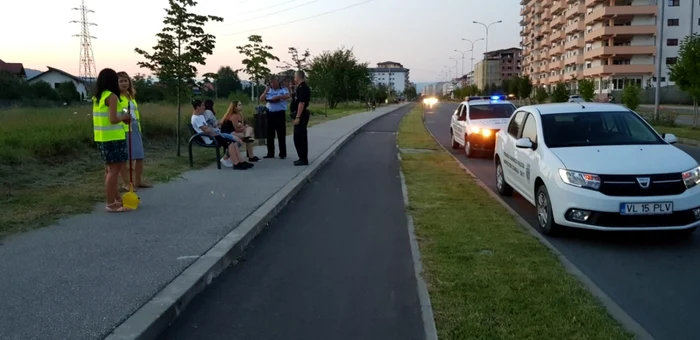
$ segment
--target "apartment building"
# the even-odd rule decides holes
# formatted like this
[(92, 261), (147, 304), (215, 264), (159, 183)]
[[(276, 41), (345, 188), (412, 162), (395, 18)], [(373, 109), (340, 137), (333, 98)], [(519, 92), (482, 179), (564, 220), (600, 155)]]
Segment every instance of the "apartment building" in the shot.
[(475, 65), (474, 72), (474, 83), (479, 89), (483, 89), (487, 85), (501, 85), (502, 81), (510, 79), (521, 74), (522, 60), (522, 49), (515, 47), (504, 49), (487, 52), (484, 59), (480, 61)]
[(393, 61), (384, 62), (378, 63), (376, 68), (368, 68), (372, 81), (376, 85), (382, 84), (390, 87), (392, 91), (403, 92), (410, 84), (409, 76), (410, 70), (406, 68), (401, 64)]
[[(523, 58), (523, 74), (530, 76), (536, 86), (549, 86), (561, 82), (569, 83), (574, 91), (578, 79), (593, 79), (597, 93), (603, 95), (615, 89), (622, 89), (627, 81), (632, 81), (641, 85), (650, 81), (655, 73), (656, 35), (657, 30), (656, 19), (658, 9), (656, 0), (521, 0), (521, 15)], [(662, 1), (680, 1), (678, 0), (658, 0)]]
[(669, 72), (668, 65), (674, 64), (677, 60), (680, 44), (686, 36), (695, 33), (700, 33), (700, 0), (664, 0), (664, 10), (662, 22), (664, 25), (663, 30), (661, 62), (662, 60), (661, 86), (674, 85), (669, 80)]

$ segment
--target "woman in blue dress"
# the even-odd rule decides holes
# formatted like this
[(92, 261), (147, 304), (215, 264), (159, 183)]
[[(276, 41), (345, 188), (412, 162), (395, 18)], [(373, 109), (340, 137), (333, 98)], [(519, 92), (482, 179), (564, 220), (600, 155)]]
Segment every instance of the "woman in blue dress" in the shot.
[[(138, 188), (150, 188), (153, 186), (143, 181), (142, 175), (143, 171), (143, 162), (145, 155), (143, 143), (140, 114), (137, 103), (135, 99), (135, 91), (132, 80), (126, 72), (118, 72), (119, 82), (120, 96), (124, 109), (131, 113), (131, 136), (129, 136), (128, 125), (124, 124), (126, 132), (126, 137), (127, 145), (130, 144), (131, 158), (133, 161), (133, 181), (134, 191)], [(129, 166), (122, 167), (121, 175), (123, 183), (123, 190), (129, 190), (130, 177), (129, 174)]]

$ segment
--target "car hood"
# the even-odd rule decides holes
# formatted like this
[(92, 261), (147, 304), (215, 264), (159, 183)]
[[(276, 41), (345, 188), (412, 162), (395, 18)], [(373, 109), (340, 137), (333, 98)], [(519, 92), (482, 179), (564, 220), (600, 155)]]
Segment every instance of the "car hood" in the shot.
[(698, 166), (697, 161), (683, 151), (671, 145), (665, 144), (658, 145), (597, 146), (554, 148), (549, 150), (562, 161), (567, 169), (597, 174), (650, 174), (683, 172)]
[(481, 128), (498, 129), (504, 129), (507, 125), (509, 121), (509, 118), (493, 118), (495, 119), (491, 119), (473, 120), (472, 123), (476, 126), (477, 126)]

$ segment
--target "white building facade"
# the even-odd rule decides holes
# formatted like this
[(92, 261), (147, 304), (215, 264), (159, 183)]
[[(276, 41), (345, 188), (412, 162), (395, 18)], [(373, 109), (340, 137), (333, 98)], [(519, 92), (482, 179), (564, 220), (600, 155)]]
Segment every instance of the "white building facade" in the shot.
[(388, 61), (386, 62), (378, 63), (376, 68), (368, 68), (373, 83), (376, 85), (382, 84), (390, 88), (392, 92), (401, 93), (409, 86), (410, 82), (409, 74), (410, 70), (404, 67), (399, 63)]
[(72, 82), (75, 86), (77, 91), (80, 95), (82, 100), (88, 100), (88, 90), (85, 81), (66, 72), (52, 67), (48, 67), (48, 70), (28, 80), (29, 83), (35, 83), (39, 81), (43, 81), (51, 85), (52, 88), (57, 89), (60, 84), (66, 82)]
[(674, 64), (677, 60), (680, 44), (685, 37), (694, 33), (700, 33), (700, 0), (660, 0), (664, 7), (663, 20), (660, 21), (664, 25), (663, 29), (661, 61), (662, 65), (661, 80), (661, 86), (673, 85), (669, 78), (669, 65)]

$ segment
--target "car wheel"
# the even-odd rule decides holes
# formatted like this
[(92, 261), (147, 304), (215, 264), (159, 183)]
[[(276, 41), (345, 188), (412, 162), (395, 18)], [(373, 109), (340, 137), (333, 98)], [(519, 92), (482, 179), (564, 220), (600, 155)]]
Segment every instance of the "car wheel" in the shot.
[(543, 184), (536, 189), (536, 206), (538, 223), (539, 229), (543, 234), (553, 236), (559, 232), (560, 227), (555, 222), (553, 216), (551, 203), (546, 186)]
[(472, 158), (477, 157), (476, 152), (476, 151), (472, 149), (471, 143), (469, 141), (467, 136), (465, 134), (465, 144), (464, 148), (466, 157), (468, 158)]
[(455, 139), (454, 134), (452, 129), (450, 129), (451, 140), (452, 144), (452, 148), (455, 149), (459, 149), (460, 145)]
[(513, 193), (513, 189), (505, 180), (503, 172), (503, 168), (499, 159), (496, 164), (496, 178), (497, 190), (500, 195), (505, 196), (511, 196)]

